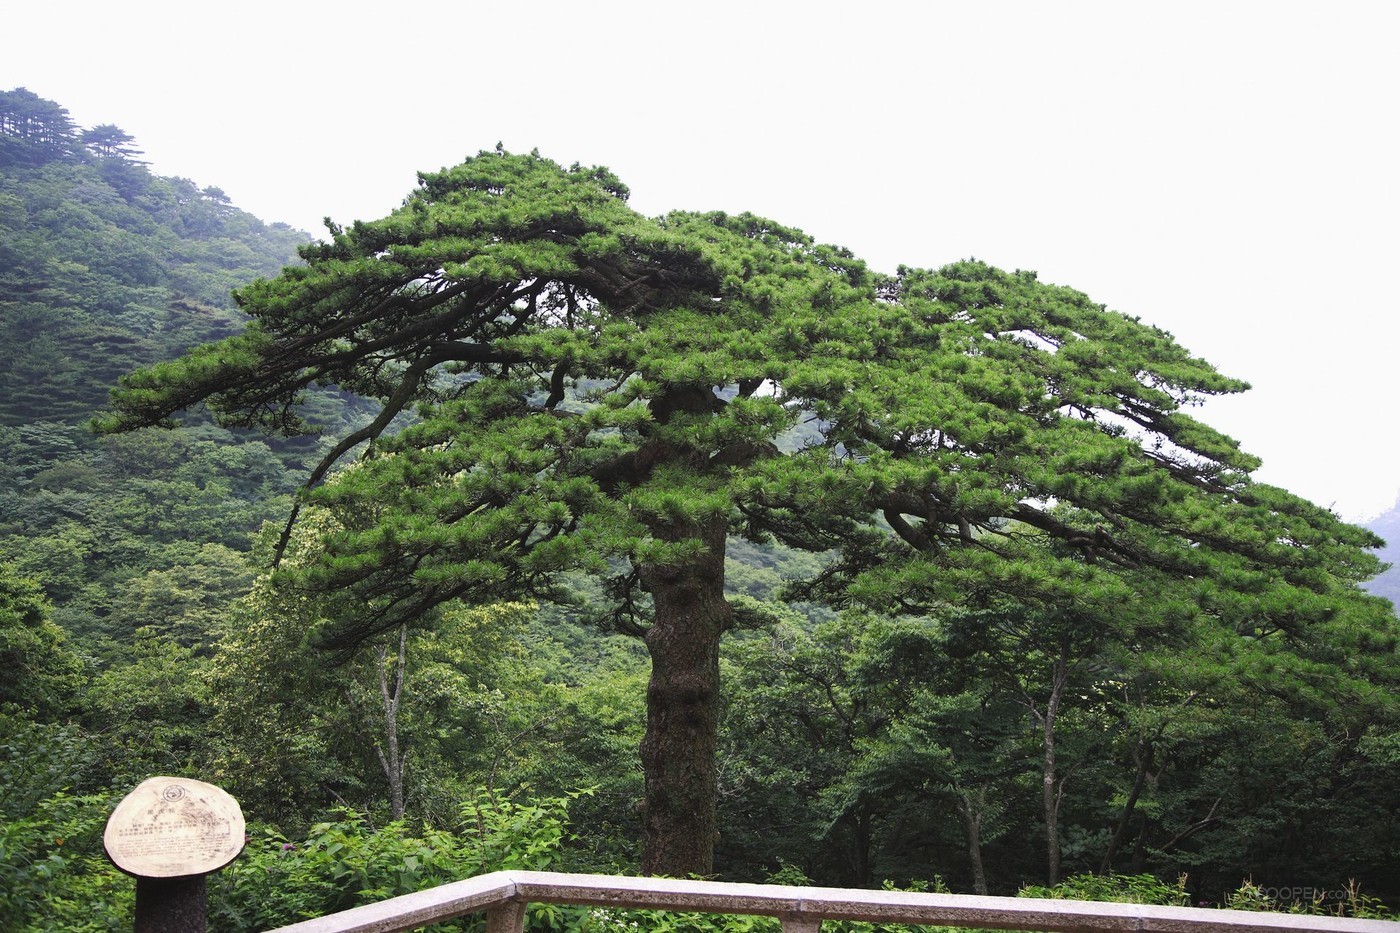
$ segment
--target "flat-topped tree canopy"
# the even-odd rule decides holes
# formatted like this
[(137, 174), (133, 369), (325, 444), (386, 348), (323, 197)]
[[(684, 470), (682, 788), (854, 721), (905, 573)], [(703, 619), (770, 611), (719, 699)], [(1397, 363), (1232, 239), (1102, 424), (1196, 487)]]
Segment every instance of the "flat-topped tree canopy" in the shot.
[[(1083, 294), (973, 262), (879, 276), (848, 252), (753, 215), (679, 213), (649, 220), (627, 206), (627, 189), (609, 172), (496, 151), (421, 178), (418, 189), (388, 218), (332, 229), (332, 241), (303, 249), (304, 265), (241, 290), (236, 298), (252, 319), (247, 332), (123, 379), (101, 431), (157, 424), (202, 401), (225, 423), (297, 432), (296, 400), (308, 386), (334, 384), (383, 403), (375, 422), (341, 441), (311, 476), (312, 499), (339, 520), (319, 562), (294, 572), (301, 583), (344, 593), (355, 607), (320, 636), (342, 649), (452, 599), (484, 601), (531, 593), (548, 597), (560, 573), (586, 571), (607, 578), (618, 627), (646, 638), (653, 664), (643, 762), (646, 779), (644, 870), (707, 875), (712, 869), (719, 639), (733, 621), (723, 590), (725, 539), (733, 533), (841, 554), (808, 590), (826, 599), (912, 610), (1009, 596), (1110, 613), (1132, 597), (1176, 587), (1175, 610), (1216, 614), (1229, 626), (1270, 613), (1274, 626), (1299, 637), (1331, 611), (1331, 595), (1376, 572), (1372, 537), (1308, 502), (1250, 480), (1256, 460), (1186, 412), (1202, 396), (1244, 390), (1156, 329), (1092, 303)], [(367, 441), (356, 467), (330, 476), (328, 468)], [(417, 406), (414, 424), (390, 436), (389, 421)]]

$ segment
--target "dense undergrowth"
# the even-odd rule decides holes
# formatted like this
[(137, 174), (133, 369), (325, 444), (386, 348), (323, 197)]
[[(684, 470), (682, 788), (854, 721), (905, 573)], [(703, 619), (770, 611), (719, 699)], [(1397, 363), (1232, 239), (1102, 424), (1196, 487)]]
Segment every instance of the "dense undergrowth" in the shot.
[[(208, 918), (212, 931), (260, 931), (498, 870), (619, 872), (619, 866), (601, 865), (582, 856), (569, 817), (570, 805), (581, 796), (512, 800), (484, 790), (458, 808), (455, 829), (444, 831), (402, 821), (375, 827), (362, 814), (341, 810), (293, 840), (272, 827), (253, 826), (244, 853), (227, 868), (208, 877)], [(100, 834), (114, 800), (103, 796), (72, 797), (59, 794), (41, 804), (32, 818), (0, 826), (0, 928), (17, 932), (61, 929), (78, 933), (130, 930), (133, 922), (134, 881), (111, 866), (101, 852)], [(780, 931), (776, 918), (626, 910), (536, 904), (529, 907), (527, 929), (541, 933), (739, 933)], [(1240, 910), (1281, 911), (1396, 920), (1384, 906), (1352, 885), (1338, 891), (1269, 891), (1246, 880), (1219, 905)], [(1025, 886), (1020, 896), (1183, 906), (1189, 902), (1185, 877), (1167, 883), (1150, 875), (1081, 874), (1052, 887)], [(911, 933), (920, 927), (852, 921), (826, 921), (825, 933)], [(769, 883), (806, 885), (811, 883), (797, 868), (784, 865), (764, 879)], [(443, 931), (484, 931), (484, 917), (471, 917), (434, 926)], [(938, 877), (902, 886), (902, 891), (948, 891)]]

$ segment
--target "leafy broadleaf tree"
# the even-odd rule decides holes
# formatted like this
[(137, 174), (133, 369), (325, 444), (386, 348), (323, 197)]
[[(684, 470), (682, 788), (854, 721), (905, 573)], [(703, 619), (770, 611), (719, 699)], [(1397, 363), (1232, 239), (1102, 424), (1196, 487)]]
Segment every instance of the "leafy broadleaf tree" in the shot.
[(956, 853), (959, 837), (965, 845), (967, 880), (978, 894), (989, 893), (981, 847), (1011, 827), (1001, 816), (1020, 779), (1035, 771), (1034, 745), (1026, 740), (1026, 716), (1013, 700), (998, 696), (993, 686), (967, 677), (950, 659), (942, 624), (933, 619), (882, 619), (851, 613), (806, 632), (792, 625), (777, 625), (762, 637), (741, 639), (729, 650), (735, 661), (725, 723), (722, 775), (727, 795), (739, 801), (728, 808), (721, 849), (728, 863), (749, 854), (760, 863), (777, 857), (820, 883), (865, 886), (884, 878), (898, 882), (910, 871), (930, 871), (930, 861), (951, 881), (964, 880)]
[[(645, 638), (652, 665), (644, 741), (643, 870), (680, 875), (713, 871), (720, 638), (735, 622), (722, 577), (727, 536), (774, 537), (801, 550), (841, 550), (805, 593), (899, 610), (1010, 597), (1073, 607), (1086, 619), (1176, 588), (1175, 602), (1227, 625), (1262, 624), (1300, 637), (1335, 612), (1335, 591), (1374, 574), (1373, 538), (1314, 505), (1249, 479), (1256, 460), (1185, 412), (1201, 396), (1243, 390), (1155, 329), (1104, 309), (1080, 293), (974, 263), (877, 276), (849, 253), (753, 215), (679, 213), (648, 220), (627, 207), (627, 189), (610, 172), (497, 151), (430, 175), (390, 217), (331, 229), (332, 240), (303, 248), (304, 265), (238, 291), (248, 331), (124, 378), (101, 431), (168, 422), (174, 413), (204, 401), (223, 424), (301, 431), (296, 403), (310, 386), (331, 384), (383, 402), (380, 416), (338, 443), (310, 478), (316, 487), (339, 459), (367, 443), (362, 465), (326, 481), (313, 495), (339, 522), (318, 563), (285, 574), (300, 585), (348, 593), (361, 610), (323, 626), (320, 643), (343, 650), (451, 601), (558, 596), (561, 573), (584, 571), (605, 579), (617, 627)], [(391, 436), (390, 423), (417, 404), (417, 423)], [(807, 425), (798, 449), (776, 442)]]
[[(463, 776), (488, 772), (492, 734), (485, 723), (507, 703), (500, 688), (512, 644), (505, 636), (531, 608), (516, 603), (445, 612), (432, 626), (401, 627), (362, 644), (342, 665), (328, 665), (323, 653), (307, 647), (307, 635), (325, 615), (338, 612), (333, 594), (313, 599), (294, 589), (280, 588), (264, 573), (246, 596), (232, 602), (226, 618), (209, 627), (218, 640), (204, 682), (210, 696), (215, 767), (243, 803), (286, 827), (297, 825), (333, 801), (391, 820), (412, 816), (440, 820), (476, 783), (459, 784)], [(324, 533), (326, 517), (313, 511), (300, 523), (286, 563), (314, 561), (316, 544)]]
[(13, 705), (39, 715), (55, 715), (71, 704), (79, 685), (83, 665), (67, 643), (66, 634), (50, 620), (49, 607), (36, 583), (18, 576), (10, 565), (0, 562), (0, 669), (5, 673), (0, 685), (0, 709)]

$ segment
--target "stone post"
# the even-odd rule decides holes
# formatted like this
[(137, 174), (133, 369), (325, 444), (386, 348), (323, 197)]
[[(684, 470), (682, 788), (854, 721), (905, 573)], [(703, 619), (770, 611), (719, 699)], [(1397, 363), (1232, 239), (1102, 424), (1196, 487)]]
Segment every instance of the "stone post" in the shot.
[(192, 779), (160, 776), (146, 779), (121, 801), (108, 819), (103, 839), (106, 854), (118, 869), (136, 878), (135, 933), (206, 933), (206, 876), (228, 865), (241, 853), (245, 840), (245, 822), (237, 802), (219, 787)]

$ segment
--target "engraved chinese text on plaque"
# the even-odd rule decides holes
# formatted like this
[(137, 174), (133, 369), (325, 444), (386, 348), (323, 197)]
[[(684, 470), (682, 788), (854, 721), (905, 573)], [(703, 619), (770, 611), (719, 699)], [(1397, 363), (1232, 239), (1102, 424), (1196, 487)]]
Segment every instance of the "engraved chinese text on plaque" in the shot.
[(245, 822), (237, 800), (216, 786), (191, 779), (174, 777), (152, 777), (141, 783), (117, 805), (107, 823), (102, 842), (109, 858), (120, 870), (140, 878), (177, 878), (208, 874), (226, 866), (238, 856), (245, 843)]

